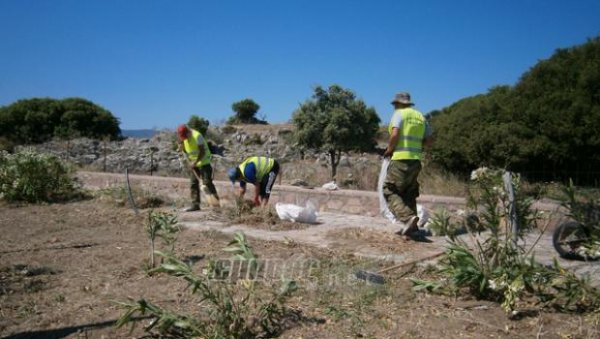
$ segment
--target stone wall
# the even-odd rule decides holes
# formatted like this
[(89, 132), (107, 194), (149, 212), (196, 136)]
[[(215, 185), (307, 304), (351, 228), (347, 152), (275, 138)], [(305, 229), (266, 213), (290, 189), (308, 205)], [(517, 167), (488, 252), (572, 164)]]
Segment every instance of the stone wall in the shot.
[[(274, 203), (281, 202), (304, 206), (309, 199), (320, 211), (324, 211), (373, 216), (379, 215), (379, 199), (376, 192), (349, 190), (339, 190), (331, 191), (320, 188), (309, 189), (300, 187), (275, 184), (270, 201)], [(129, 174), (129, 180), (132, 187), (139, 188), (175, 199), (187, 199), (189, 192), (189, 180), (184, 178), (138, 175)], [(79, 171), (78, 178), (85, 188), (94, 189), (105, 188), (113, 186), (125, 185), (125, 173), (111, 173), (91, 172)], [(423, 195), (419, 199), (419, 203), (431, 208), (442, 205), (452, 211), (464, 208), (465, 202), (462, 198)], [(233, 190), (230, 182), (222, 181), (214, 181), (220, 196), (227, 201), (233, 197)], [(249, 191), (254, 189), (250, 186)]]
[[(331, 191), (320, 188), (311, 189), (287, 185), (281, 185), (275, 184), (270, 202), (274, 204), (278, 202), (288, 203), (303, 206), (310, 200), (321, 212), (331, 212), (372, 216), (379, 216), (379, 197), (375, 191), (339, 190)], [(132, 188), (138, 188), (171, 198), (175, 200), (187, 200), (189, 193), (189, 180), (184, 178), (140, 175), (129, 175), (129, 180)], [(113, 186), (124, 186), (126, 181), (125, 173), (108, 173), (79, 171), (78, 178), (85, 188), (98, 189)], [(455, 213), (459, 210), (466, 210), (465, 199), (456, 197), (423, 195), (418, 198), (418, 202), (431, 212), (439, 207), (443, 207), (451, 213)], [(534, 208), (544, 212), (549, 217), (538, 225), (553, 230), (557, 224), (564, 220), (564, 211), (559, 204), (549, 201), (539, 201), (534, 204)], [(215, 181), (215, 185), (220, 196), (225, 203), (234, 197), (234, 191), (230, 182), (222, 181)], [(250, 194), (252, 194), (253, 187), (249, 187)]]

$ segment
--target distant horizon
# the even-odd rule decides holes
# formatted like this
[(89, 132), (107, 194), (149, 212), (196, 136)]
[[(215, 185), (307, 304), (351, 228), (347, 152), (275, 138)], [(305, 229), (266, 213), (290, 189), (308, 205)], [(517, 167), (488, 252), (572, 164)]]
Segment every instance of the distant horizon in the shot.
[(198, 115), (216, 126), (232, 115), (231, 104), (249, 97), (261, 106), (256, 116), (273, 124), (287, 123), (298, 106), (312, 96), (314, 86), (337, 84), (352, 91), (369, 106), (375, 109), (384, 124), (393, 112), (390, 102), (396, 92), (409, 91), (418, 109), (425, 113), (444, 108), (463, 98), (486, 93), (492, 86), (514, 86), (523, 74), (541, 60), (549, 59), (556, 50), (580, 45), (600, 35), (600, 1), (526, 0), (455, 1), (425, 0), (417, 2), (340, 0), (318, 1), (314, 0), (245, 2), (229, 0), (210, 2), (183, 0), (175, 2), (136, 0), (62, 0), (48, 1), (26, 0), (2, 0), (0, 4), (0, 106), (7, 106), (20, 99), (82, 97), (104, 107), (119, 119), (121, 129), (169, 129), (187, 121), (191, 115)]

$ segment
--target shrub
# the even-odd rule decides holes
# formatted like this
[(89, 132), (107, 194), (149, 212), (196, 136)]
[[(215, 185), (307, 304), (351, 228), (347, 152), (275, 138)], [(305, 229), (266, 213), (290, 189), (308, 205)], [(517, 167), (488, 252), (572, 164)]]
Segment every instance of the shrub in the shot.
[(148, 222), (145, 228), (147, 234), (150, 240), (151, 246), (150, 267), (155, 268), (155, 242), (156, 238), (160, 238), (165, 246), (169, 246), (168, 253), (173, 253), (176, 240), (180, 231), (180, 227), (178, 225), (177, 217), (171, 213), (151, 211), (148, 213)]
[[(430, 285), (439, 291), (445, 288), (456, 293), (466, 291), (478, 298), (500, 302), (503, 308), (512, 315), (518, 315), (521, 305), (533, 302), (542, 307), (549, 305), (568, 311), (600, 311), (600, 291), (592, 287), (587, 280), (579, 278), (572, 273), (565, 270), (555, 261), (553, 266), (545, 266), (535, 261), (531, 251), (533, 247), (526, 249), (513, 240), (509, 223), (500, 222), (506, 217), (508, 208), (508, 197), (499, 179), (501, 171), (485, 169), (480, 169), (471, 175), (477, 192), (469, 197), (469, 204), (482, 210), (480, 224), (488, 231), (480, 236), (471, 235), (469, 241), (459, 238), (453, 238), (442, 262), (441, 272), (446, 276), (445, 285), (419, 280), (412, 280), (418, 290), (431, 290)], [(517, 219), (521, 222), (534, 224), (537, 214), (528, 208), (528, 199), (520, 197), (517, 175), (513, 184), (517, 198), (515, 204), (517, 209), (524, 208), (517, 213)]]
[(63, 162), (57, 157), (53, 155), (38, 153), (31, 150), (24, 150), (14, 154), (10, 154), (4, 151), (0, 151), (0, 198), (10, 201), (23, 201), (35, 203), (42, 202), (64, 201), (81, 195), (81, 192), (73, 175), (74, 171), (73, 167)]
[[(283, 330), (284, 320), (290, 312), (285, 305), (287, 299), (297, 287), (294, 281), (283, 280), (280, 290), (270, 292), (270, 296), (261, 295), (257, 289), (260, 281), (252, 279), (238, 280), (239, 284), (220, 278), (223, 269), (228, 269), (211, 260), (201, 274), (194, 273), (191, 266), (169, 254), (157, 253), (166, 260), (150, 273), (162, 273), (185, 280), (189, 287), (185, 289), (201, 300), (201, 306), (195, 316), (168, 311), (144, 299), (119, 303), (125, 311), (117, 322), (117, 328), (129, 323), (135, 324), (135, 314), (148, 315), (152, 320), (146, 331), (157, 329), (161, 337), (169, 337), (236, 338), (271, 337), (278, 334)], [(225, 251), (235, 254), (236, 259), (247, 262), (248, 266), (256, 264), (256, 257), (243, 234), (238, 233)]]

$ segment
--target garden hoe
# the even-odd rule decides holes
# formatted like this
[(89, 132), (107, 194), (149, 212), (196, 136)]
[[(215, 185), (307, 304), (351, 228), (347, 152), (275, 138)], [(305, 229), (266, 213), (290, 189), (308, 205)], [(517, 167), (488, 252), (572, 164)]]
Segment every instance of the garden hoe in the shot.
[(427, 257), (409, 261), (410, 262), (405, 262), (388, 267), (387, 267), (376, 272), (361, 270), (356, 271), (354, 274), (357, 279), (364, 280), (371, 283), (380, 284), (384, 284), (385, 280), (382, 274), (389, 271), (403, 267), (416, 264), (418, 262), (433, 259), (440, 256), (446, 252), (439, 252), (441, 253), (436, 253)]

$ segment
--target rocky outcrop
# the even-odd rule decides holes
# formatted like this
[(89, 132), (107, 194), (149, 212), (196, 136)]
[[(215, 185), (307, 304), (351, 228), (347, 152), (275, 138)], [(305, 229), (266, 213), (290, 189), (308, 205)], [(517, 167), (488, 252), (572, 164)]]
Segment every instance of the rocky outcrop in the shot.
[[(131, 173), (146, 174), (156, 174), (172, 176), (183, 176), (188, 175), (182, 169), (185, 161), (182, 155), (178, 153), (175, 132), (166, 130), (158, 133), (151, 138), (127, 138), (117, 141), (94, 140), (83, 138), (68, 141), (56, 140), (38, 145), (29, 146), (46, 153), (51, 153), (78, 165), (84, 169), (116, 173), (125, 171), (126, 167)], [(242, 161), (246, 156), (257, 155), (269, 156), (279, 160), (282, 164), (291, 163), (303, 160), (303, 164), (309, 163), (313, 167), (328, 167), (329, 158), (327, 154), (308, 151), (303, 152), (291, 143), (292, 125), (269, 125), (251, 126), (226, 126), (209, 130), (207, 137), (222, 154), (213, 156), (213, 166), (218, 179), (230, 167)], [(339, 168), (354, 166), (357, 171), (374, 165), (379, 166), (379, 161), (376, 155), (362, 154), (344, 154), (340, 160)], [(286, 179), (291, 181), (303, 178), (302, 172), (307, 169), (295, 166), (287, 166), (286, 171)], [(351, 187), (356, 179), (351, 174), (338, 181), (343, 185)], [(311, 183), (317, 185), (323, 183)]]

